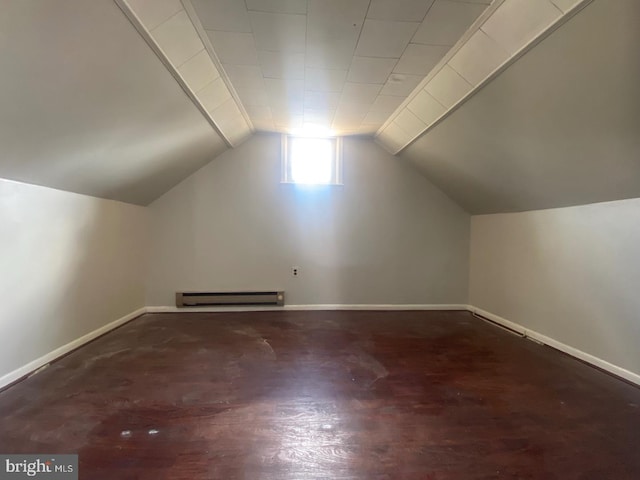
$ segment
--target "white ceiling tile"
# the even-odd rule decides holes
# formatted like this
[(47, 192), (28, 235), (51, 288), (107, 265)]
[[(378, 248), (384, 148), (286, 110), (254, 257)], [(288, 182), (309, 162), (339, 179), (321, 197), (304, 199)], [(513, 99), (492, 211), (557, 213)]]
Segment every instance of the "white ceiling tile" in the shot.
[(260, 67), (248, 65), (225, 65), (224, 69), (235, 89), (264, 89), (264, 81)]
[(445, 113), (446, 109), (425, 90), (421, 90), (411, 101), (406, 107), (428, 126), (438, 119), (441, 115)]
[(405, 146), (412, 138), (396, 124), (392, 122), (381, 132), (379, 138), (390, 150), (394, 152)]
[(272, 108), (272, 112), (275, 118), (280, 112), (291, 114), (302, 115), (304, 104), (304, 80), (280, 79), (274, 79), (266, 78), (264, 81), (269, 103)]
[(385, 58), (365, 57), (354, 56), (348, 74), (348, 79), (350, 82), (367, 83), (376, 83), (381, 84), (385, 83), (397, 62), (396, 59)]
[(265, 12), (278, 13), (301, 14), (305, 15), (307, 12), (307, 0), (245, 0), (248, 10)]
[(367, 18), (381, 20), (416, 22), (421, 22), (424, 18), (427, 12), (431, 6), (434, 0), (372, 0), (367, 14)]
[(371, 111), (364, 117), (363, 123), (370, 124), (382, 124), (388, 119), (389, 115), (388, 113)]
[(249, 14), (256, 43), (262, 50), (296, 52), (301, 53), (305, 53), (306, 29), (306, 16), (302, 15), (283, 14), (258, 12), (252, 11)]
[(258, 60), (263, 72), (263, 76), (269, 78), (281, 78), (304, 79), (305, 69), (305, 57), (304, 53), (275, 52), (269, 51), (258, 51)]
[(270, 107), (266, 106), (245, 105), (245, 109), (247, 113), (253, 122), (260, 121), (266, 121), (273, 122), (273, 118), (272, 113)]
[(396, 73), (420, 75), (427, 75), (437, 64), (444, 56), (450, 48), (449, 46), (428, 45), (416, 44), (412, 44), (408, 45), (402, 56), (396, 65), (393, 71)]
[[(485, 9), (487, 5), (470, 3), (454, 2), (447, 0), (436, 0), (427, 15), (425, 19), (413, 38), (411, 43), (417, 43), (435, 45), (453, 45), (461, 38), (464, 33)], [(531, 3), (534, 3), (539, 0), (535, 0)]]
[(270, 101), (265, 88), (239, 88), (235, 86), (234, 87), (244, 106), (270, 106)]
[(246, 65), (257, 65), (258, 61), (257, 52), (254, 39), (253, 34), (249, 33), (235, 32), (213, 31), (209, 30), (207, 33), (216, 54), (223, 64)]
[(425, 77), (419, 75), (394, 74), (391, 75), (381, 91), (381, 95), (390, 95), (406, 97), (410, 94), (423, 79)]
[(162, 24), (150, 32), (152, 36), (176, 68), (180, 66), (204, 48), (204, 46), (191, 21), (185, 11), (181, 11)]
[(448, 108), (452, 107), (470, 91), (472, 86), (450, 67), (446, 64), (429, 82), (424, 89), (429, 93), (439, 102), (444, 106)]
[(383, 85), (376, 84), (358, 83), (347, 82), (344, 85), (341, 102), (347, 103), (366, 104), (370, 105), (375, 101)]
[(191, 0), (201, 22), (205, 29), (214, 30), (242, 32), (251, 32), (251, 26), (245, 3), (237, 0)]
[(394, 120), (395, 125), (396, 124), (411, 137), (415, 137), (420, 134), (425, 130), (427, 126), (424, 122), (408, 109), (403, 109)]
[(385, 113), (388, 115), (392, 113), (403, 102), (405, 98), (404, 96), (400, 96), (378, 95), (371, 107), (371, 112), (378, 112)]
[(208, 112), (212, 112), (230, 98), (232, 97), (224, 81), (219, 77), (197, 93), (198, 98)]
[(249, 128), (244, 117), (240, 111), (234, 99), (232, 97), (218, 107), (212, 112), (212, 116), (218, 126), (225, 135), (236, 135), (241, 134)]
[(305, 91), (304, 96), (304, 105), (305, 109), (318, 110), (335, 110), (337, 107), (341, 96), (341, 92), (327, 92)]
[(180, 0), (128, 0), (128, 4), (136, 14), (148, 31), (152, 30), (181, 10), (183, 10), (183, 6)]
[(306, 109), (305, 107), (304, 114), (304, 121), (308, 123), (312, 123), (320, 125), (331, 125), (333, 118), (335, 114), (335, 110), (322, 110)]
[(403, 22), (372, 20), (366, 19), (356, 50), (356, 54), (360, 56), (395, 58), (400, 58), (404, 50), (420, 24), (413, 22)]
[(336, 117), (340, 116), (345, 117), (350, 117), (350, 116), (363, 118), (369, 113), (370, 105), (368, 104), (361, 104), (345, 102), (341, 101), (338, 106), (336, 110)]
[(343, 70), (318, 69), (314, 68), (306, 68), (305, 73), (305, 90), (313, 91), (336, 92), (341, 92), (346, 79), (347, 71)]
[(485, 79), (498, 67), (507, 60), (509, 56), (507, 52), (493, 40), (485, 34), (482, 30), (478, 30), (458, 51), (449, 61), (449, 65), (471, 84), (475, 86), (482, 82)]
[(315, 40), (308, 37), (305, 58), (306, 66), (316, 68), (343, 69), (348, 69), (351, 63), (357, 39), (357, 36), (352, 39), (344, 40), (337, 39), (331, 40)]
[(218, 71), (206, 50), (202, 50), (202, 51), (183, 64), (178, 70), (180, 74), (191, 89), (195, 92), (197, 92), (214, 80), (220, 76)]
[(583, 0), (551, 0), (553, 4), (557, 6), (559, 8), (565, 13), (566, 13)]
[(332, 36), (339, 32), (344, 33), (346, 29), (356, 31), (356, 37), (362, 27), (369, 4), (369, 0), (308, 0), (308, 6), (309, 28), (313, 30), (323, 31), (328, 36)]
[(536, 37), (562, 15), (559, 9), (546, 0), (506, 0), (482, 25), (481, 29), (510, 53), (515, 53)]

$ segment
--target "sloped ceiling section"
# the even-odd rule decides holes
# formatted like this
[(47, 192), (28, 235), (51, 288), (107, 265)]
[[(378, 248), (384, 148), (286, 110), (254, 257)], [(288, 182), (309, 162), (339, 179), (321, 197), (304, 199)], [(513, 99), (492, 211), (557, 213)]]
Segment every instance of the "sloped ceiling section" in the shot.
[(496, 0), (484, 14), (467, 32), (464, 37), (428, 75), (401, 106), (394, 112), (377, 133), (378, 141), (392, 153), (397, 153), (447, 115), (500, 71), (518, 58), (539, 39), (566, 20), (573, 14), (592, 0)]
[(223, 71), (213, 49), (192, 8), (187, 10), (189, 3), (178, 0), (115, 0), (150, 45), (173, 74), (176, 79), (225, 141), (232, 147), (242, 143), (252, 132), (252, 125), (233, 87)]
[(405, 150), (400, 156), (416, 164), (430, 179), (468, 211), (475, 214), (519, 211), (567, 206), (636, 197), (640, 197), (640, 57), (640, 3), (636, 0), (595, 0), (485, 86), (458, 109)]
[(492, 0), (181, 0), (185, 6), (192, 5), (222, 64), (257, 130), (292, 132), (305, 128), (330, 130), (337, 134), (373, 134), (456, 42)]
[(146, 205), (226, 149), (226, 144), (207, 121), (118, 7), (112, 0), (2, 0), (0, 21), (0, 177), (126, 202)]

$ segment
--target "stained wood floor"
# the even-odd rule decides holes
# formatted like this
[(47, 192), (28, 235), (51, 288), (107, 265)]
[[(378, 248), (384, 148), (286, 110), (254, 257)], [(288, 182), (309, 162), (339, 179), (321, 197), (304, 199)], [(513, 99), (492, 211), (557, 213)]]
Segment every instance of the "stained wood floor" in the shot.
[(69, 355), (42, 372), (0, 394), (0, 453), (80, 453), (80, 478), (89, 480), (160, 479), (418, 479), (422, 480), (511, 478), (516, 479), (640, 479), (640, 390), (555, 351), (513, 335), (462, 312), (269, 312), (265, 313), (159, 314), (144, 316)]

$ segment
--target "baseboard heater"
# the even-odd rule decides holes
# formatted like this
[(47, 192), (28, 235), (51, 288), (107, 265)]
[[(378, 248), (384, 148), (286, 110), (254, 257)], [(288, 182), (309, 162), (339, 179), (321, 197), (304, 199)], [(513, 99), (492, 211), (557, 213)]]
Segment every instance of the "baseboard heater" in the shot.
[(285, 296), (283, 291), (257, 291), (252, 292), (176, 292), (176, 307), (196, 307), (219, 306), (284, 306)]

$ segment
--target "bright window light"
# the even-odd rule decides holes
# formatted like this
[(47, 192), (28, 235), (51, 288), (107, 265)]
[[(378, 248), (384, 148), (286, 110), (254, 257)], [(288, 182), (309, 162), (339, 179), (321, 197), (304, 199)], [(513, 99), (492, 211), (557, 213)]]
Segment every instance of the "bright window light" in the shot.
[(301, 184), (340, 184), (339, 138), (320, 138), (287, 136), (283, 135), (283, 182)]

